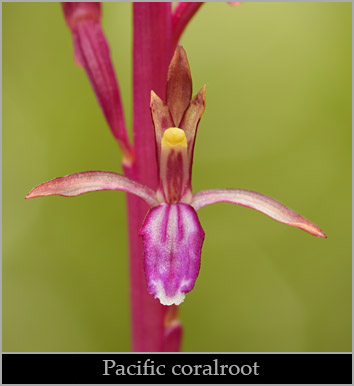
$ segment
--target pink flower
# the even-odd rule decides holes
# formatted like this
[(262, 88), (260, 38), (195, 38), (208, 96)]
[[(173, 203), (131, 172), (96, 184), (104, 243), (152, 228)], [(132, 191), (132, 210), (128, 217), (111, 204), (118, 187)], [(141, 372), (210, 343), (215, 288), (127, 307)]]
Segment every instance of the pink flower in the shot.
[(100, 190), (119, 190), (134, 194), (144, 200), (150, 206), (140, 231), (144, 248), (144, 267), (147, 284), (147, 291), (165, 305), (179, 304), (185, 299), (185, 294), (193, 289), (200, 269), (201, 251), (204, 238), (204, 233), (198, 218), (197, 211), (207, 205), (219, 202), (227, 202), (253, 208), (282, 223), (300, 228), (313, 235), (320, 237), (326, 237), (324, 233), (314, 224), (277, 201), (259, 193), (238, 189), (227, 189), (209, 190), (192, 194), (191, 177), (195, 139), (199, 123), (205, 107), (205, 85), (192, 99), (192, 80), (186, 53), (182, 47), (177, 47), (168, 70), (165, 102), (152, 91), (150, 107), (155, 130), (156, 157), (158, 166), (159, 180), (158, 187), (156, 191), (125, 176), (111, 172), (93, 171), (74, 174), (49, 181), (34, 188), (25, 198), (53, 195), (75, 196), (88, 192)]

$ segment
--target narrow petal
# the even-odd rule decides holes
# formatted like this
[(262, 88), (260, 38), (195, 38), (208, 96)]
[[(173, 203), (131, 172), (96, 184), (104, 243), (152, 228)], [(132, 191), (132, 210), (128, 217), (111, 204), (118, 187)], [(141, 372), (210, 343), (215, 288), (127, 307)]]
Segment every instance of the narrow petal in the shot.
[(110, 55), (110, 51), (100, 23), (101, 15), (101, 3), (96, 3), (79, 2), (77, 3), (62, 3), (65, 19), (72, 33), (74, 45), (75, 59), (76, 63), (85, 69), (102, 110), (114, 136), (118, 142), (123, 152), (125, 163), (129, 164), (132, 160), (132, 149), (129, 141), (124, 119), (124, 114), (118, 84)]
[(279, 202), (265, 195), (251, 191), (238, 189), (221, 189), (219, 190), (209, 190), (200, 192), (194, 195), (192, 205), (196, 211), (197, 210), (207, 205), (219, 202), (227, 202), (244, 206), (257, 210), (282, 223), (299, 228), (315, 236), (326, 238), (326, 236), (319, 227), (300, 215), (296, 213)]
[(174, 47), (177, 45), (180, 38), (191, 19), (203, 4), (203, 2), (179, 2), (174, 10), (172, 15), (173, 35), (173, 43)]
[(206, 97), (206, 86), (204, 85), (198, 93), (194, 96), (185, 112), (182, 120), (180, 126), (180, 128), (184, 130), (186, 134), (188, 143), (188, 151), (191, 167), (192, 165), (193, 153), (195, 141), (196, 136), (199, 123), (205, 109)]
[(183, 115), (189, 104), (192, 96), (192, 81), (191, 74), (187, 57), (185, 50), (179, 45), (176, 49), (168, 69), (166, 92), (166, 100), (174, 122), (174, 126), (178, 127), (182, 119)]
[(151, 91), (150, 108), (155, 130), (156, 147), (157, 159), (159, 166), (160, 159), (161, 145), (161, 141), (164, 131), (169, 128), (175, 126), (171, 116), (170, 111), (166, 103), (164, 103), (158, 95), (153, 91)]
[(147, 187), (127, 177), (112, 172), (96, 171), (89, 171), (85, 172), (77, 173), (63, 177), (59, 177), (39, 185), (32, 190), (26, 197), (26, 199), (44, 196), (55, 195), (59, 195), (68, 197), (80, 195), (89, 192), (105, 190), (118, 190), (127, 192), (133, 194), (142, 198), (151, 206), (157, 205), (154, 191)]
[(148, 213), (140, 232), (143, 239), (144, 251), (144, 267), (149, 293), (160, 300), (161, 304), (168, 305), (174, 304), (178, 305), (185, 299), (185, 294), (193, 289), (200, 267), (200, 262), (201, 250), (204, 239), (204, 233), (195, 210), (190, 205), (178, 203), (180, 204), (162, 204), (151, 209)]

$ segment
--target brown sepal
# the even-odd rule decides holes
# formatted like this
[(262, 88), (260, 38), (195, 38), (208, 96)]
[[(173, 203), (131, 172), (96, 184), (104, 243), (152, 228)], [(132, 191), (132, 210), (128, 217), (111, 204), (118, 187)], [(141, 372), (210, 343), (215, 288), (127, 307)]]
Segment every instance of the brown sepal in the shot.
[(192, 81), (190, 69), (186, 53), (184, 49), (180, 46), (178, 46), (175, 51), (174, 55), (168, 69), (166, 92), (166, 100), (170, 110), (175, 127), (179, 127), (182, 118), (190, 102), (192, 95)]

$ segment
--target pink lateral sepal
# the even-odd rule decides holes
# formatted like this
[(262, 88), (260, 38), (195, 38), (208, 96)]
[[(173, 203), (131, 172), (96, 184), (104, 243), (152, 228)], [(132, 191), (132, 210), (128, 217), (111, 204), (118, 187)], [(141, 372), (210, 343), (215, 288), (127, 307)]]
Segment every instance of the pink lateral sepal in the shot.
[(154, 206), (158, 204), (155, 197), (155, 192), (151, 189), (129, 178), (119, 174), (111, 172), (99, 171), (89, 171), (85, 172), (77, 173), (63, 177), (59, 177), (39, 185), (33, 189), (31, 191), (26, 197), (27, 199), (52, 195), (59, 195), (68, 197), (75, 196), (90, 192), (106, 190), (116, 190), (128, 192), (144, 199), (150, 206)]
[(147, 284), (148, 292), (156, 298), (158, 298), (163, 305), (179, 305), (185, 299), (185, 294), (193, 289), (200, 268), (201, 250), (204, 239), (204, 232), (201, 226), (197, 215), (195, 211), (190, 205), (179, 203), (177, 204), (162, 204), (153, 208), (148, 212), (140, 232), (143, 240), (144, 254), (144, 267)]
[(265, 195), (251, 191), (238, 189), (218, 189), (214, 190), (201, 191), (194, 195), (192, 205), (196, 211), (207, 205), (219, 202), (227, 202), (251, 208), (261, 212), (279, 222), (299, 228), (315, 236), (325, 238), (327, 237), (320, 228), (302, 216), (293, 211), (277, 201)]

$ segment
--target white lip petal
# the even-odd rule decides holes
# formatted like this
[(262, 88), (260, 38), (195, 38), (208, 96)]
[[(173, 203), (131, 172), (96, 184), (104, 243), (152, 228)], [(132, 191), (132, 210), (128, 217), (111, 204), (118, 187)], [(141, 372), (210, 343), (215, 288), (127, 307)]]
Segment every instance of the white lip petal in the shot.
[(141, 229), (140, 234), (143, 238), (144, 254), (144, 267), (148, 292), (156, 298), (158, 298), (163, 305), (170, 305), (174, 304), (178, 305), (183, 302), (186, 293), (192, 290), (199, 272), (200, 266), (200, 262), (201, 250), (204, 239), (204, 232), (199, 222), (196, 212), (190, 205), (182, 203), (174, 204), (167, 204), (165, 203), (151, 209), (148, 214)]

